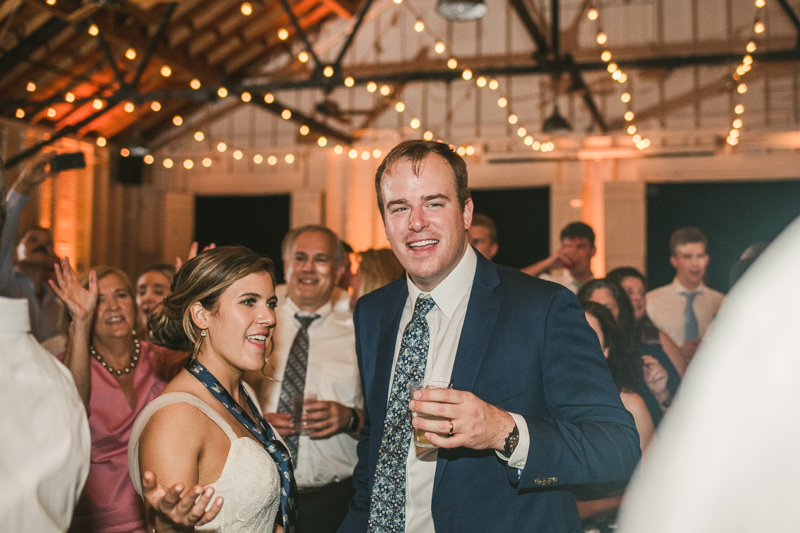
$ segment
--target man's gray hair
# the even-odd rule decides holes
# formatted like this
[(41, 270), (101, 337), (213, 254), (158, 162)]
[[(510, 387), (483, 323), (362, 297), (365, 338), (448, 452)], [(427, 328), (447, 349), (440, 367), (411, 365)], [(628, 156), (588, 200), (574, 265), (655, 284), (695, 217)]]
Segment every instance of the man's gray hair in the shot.
[(302, 234), (314, 232), (321, 232), (328, 236), (333, 246), (334, 252), (334, 263), (337, 268), (344, 264), (345, 252), (342, 242), (336, 234), (330, 229), (324, 226), (318, 225), (305, 225), (291, 230), (287, 233), (282, 243), (281, 252), (284, 263), (288, 262), (288, 257), (291, 253), (292, 249), (297, 238)]

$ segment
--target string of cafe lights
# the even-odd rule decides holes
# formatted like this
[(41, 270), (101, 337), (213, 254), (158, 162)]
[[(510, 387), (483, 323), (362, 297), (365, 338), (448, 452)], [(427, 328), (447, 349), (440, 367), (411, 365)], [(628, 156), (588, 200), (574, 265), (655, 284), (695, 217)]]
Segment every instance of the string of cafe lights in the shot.
[(755, 35), (762, 34), (765, 30), (765, 26), (761, 18), (761, 10), (766, 4), (765, 0), (755, 0), (756, 11), (752, 29), (751, 37), (745, 47), (745, 52), (741, 64), (737, 65), (735, 72), (732, 77), (736, 85), (736, 102), (733, 109), (734, 119), (726, 141), (730, 146), (736, 146), (739, 141), (740, 130), (743, 126), (743, 121), (741, 116), (744, 112), (744, 106), (741, 102), (741, 96), (747, 92), (747, 84), (741, 79), (751, 71), (753, 61), (752, 54), (756, 49)]
[(612, 55), (607, 46), (608, 38), (607, 34), (603, 31), (600, 19), (600, 10), (594, 5), (590, 3), (590, 8), (587, 12), (587, 18), (596, 23), (596, 41), (601, 49), (600, 59), (607, 64), (607, 71), (613, 80), (625, 86), (625, 89), (620, 96), (621, 101), (626, 105), (626, 110), (623, 116), (627, 124), (625, 130), (630, 137), (634, 144), (639, 150), (643, 150), (649, 147), (651, 143), (649, 139), (643, 138), (634, 122), (635, 115), (633, 111), (632, 98), (629, 84), (625, 85), (628, 80), (628, 76), (615, 62), (611, 61)]

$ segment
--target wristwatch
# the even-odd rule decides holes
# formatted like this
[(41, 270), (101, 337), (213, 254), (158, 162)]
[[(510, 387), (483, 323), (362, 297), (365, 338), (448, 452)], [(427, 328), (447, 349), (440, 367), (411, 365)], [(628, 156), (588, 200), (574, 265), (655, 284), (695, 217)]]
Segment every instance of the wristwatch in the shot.
[(503, 452), (506, 457), (510, 457), (513, 453), (517, 446), (519, 442), (519, 431), (516, 423), (513, 428), (506, 438), (505, 441), (504, 451)]
[(357, 410), (355, 408), (351, 408), (351, 418), (346, 427), (346, 433), (352, 433), (358, 429), (360, 421)]

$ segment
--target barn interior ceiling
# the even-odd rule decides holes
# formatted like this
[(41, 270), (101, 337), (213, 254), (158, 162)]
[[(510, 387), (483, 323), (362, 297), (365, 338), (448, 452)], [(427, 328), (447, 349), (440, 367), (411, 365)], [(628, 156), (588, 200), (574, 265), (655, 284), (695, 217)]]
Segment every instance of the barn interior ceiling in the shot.
[[(567, 93), (578, 102), (593, 132), (624, 131), (630, 121), (610, 113), (598, 95), (608, 94), (612, 63), (619, 74), (648, 80), (682, 69), (719, 66), (719, 74), (702, 80), (697, 75), (690, 89), (637, 110), (637, 118), (662, 121), (677, 110), (699, 105), (708, 95), (741, 90), (741, 79), (752, 64), (793, 71), (800, 62), (800, 21), (793, 0), (768, 0), (768, 14), (763, 14), (764, 0), (699, 0), (507, 0), (487, 0), (486, 6), (494, 21), (449, 22), (436, 15), (434, 0), (185, 0), (176, 3), (153, 0), (2, 0), (0, 10), (0, 116), (50, 128), (46, 139), (5, 162), (10, 167), (66, 135), (102, 138), (109, 143), (154, 151), (172, 140), (243, 105), (253, 105), (306, 127), (313, 135), (352, 145), (400, 101), (399, 96), (411, 84), (485, 83), (499, 79), (526, 78), (538, 80), (542, 111), (542, 132), (551, 133), (572, 128), (568, 120), (554, 124), (560, 96)], [(415, 43), (393, 31), (401, 15), (391, 12), (401, 4), (416, 33), (428, 38)], [(663, 25), (676, 16), (671, 10), (685, 8), (686, 31), (675, 37)], [(381, 85), (381, 91), (368, 99), (341, 96), (346, 88), (365, 88), (372, 94)], [(724, 25), (716, 38), (704, 38), (708, 16)], [(601, 41), (611, 27), (624, 36), (612, 47)], [(644, 41), (624, 38), (625, 33), (642, 33), (637, 25), (651, 28)], [(777, 30), (761, 35), (756, 26), (768, 17)], [(604, 56), (600, 52), (613, 49), (613, 61)], [(720, 6), (724, 14), (706, 14)], [(506, 46), (493, 46), (491, 41), (506, 42)]]

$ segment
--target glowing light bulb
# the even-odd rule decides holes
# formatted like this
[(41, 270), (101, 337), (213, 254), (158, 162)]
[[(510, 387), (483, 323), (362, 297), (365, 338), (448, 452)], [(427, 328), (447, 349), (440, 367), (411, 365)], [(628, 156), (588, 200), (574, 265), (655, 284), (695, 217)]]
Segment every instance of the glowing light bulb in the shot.
[(56, 115), (56, 111), (54, 108), (50, 107), (49, 109), (48, 107), (47, 113), (46, 113), (49, 118), (54, 118)]
[(459, 146), (457, 150), (458, 155), (462, 156), (466, 155), (466, 148), (462, 146)]
[(739, 135), (739, 130), (737, 129), (733, 129), (729, 132), (729, 136), (734, 137), (738, 137)]
[(291, 118), (292, 114), (290, 110), (288, 109), (284, 109), (281, 114), (281, 117), (286, 120), (288, 120)]
[(99, 30), (97, 26), (94, 24), (92, 24), (88, 29), (88, 33), (93, 36), (97, 36), (99, 34)]
[(504, 97), (502, 97), (498, 99), (497, 103), (499, 107), (504, 108), (507, 106), (508, 102), (506, 98)]
[(269, 104), (273, 103), (274, 101), (274, 97), (271, 93), (267, 93), (264, 97), (264, 101)]
[(752, 53), (757, 49), (756, 43), (753, 41), (749, 41), (746, 47), (747, 52)]
[(211, 158), (207, 157), (202, 160), (202, 164), (205, 168), (209, 168), (212, 164), (213, 162)]
[(132, 113), (135, 109), (135, 108), (134, 104), (130, 102), (126, 102), (123, 106), (124, 111), (126, 111), (128, 113)]
[(289, 31), (284, 28), (280, 28), (277, 33), (278, 38), (282, 41), (285, 41), (289, 36)]
[(622, 75), (622, 72), (618, 70), (617, 70), (612, 73), (612, 79), (617, 80), (619, 80)]
[(371, 81), (367, 83), (366, 88), (368, 92), (373, 93), (377, 90), (377, 84), (374, 82)]
[(541, 146), (541, 143), (538, 141), (534, 141), (532, 145), (531, 146), (532, 149), (537, 151), (540, 150)]
[(323, 70), (323, 74), (324, 76), (329, 78), (333, 76), (334, 72), (334, 68), (331, 66), (326, 66)]
[(483, 76), (479, 76), (476, 80), (476, 85), (481, 88), (485, 87), (487, 85), (487, 81), (485, 77)]
[(144, 163), (151, 165), (154, 163), (154, 156), (150, 154), (146, 154), (143, 159)]
[(444, 43), (440, 41), (437, 41), (434, 46), (434, 49), (437, 54), (440, 54), (444, 52), (446, 48)]
[(619, 70), (620, 74), (617, 80), (620, 83), (624, 83), (627, 79), (627, 74), (624, 73), (620, 71)]
[(298, 59), (299, 61), (304, 63), (308, 61), (309, 59), (309, 55), (307, 52), (303, 51), (302, 51), (298, 54)]
[(754, 28), (754, 32), (758, 34), (763, 33), (765, 29), (765, 26), (763, 22), (759, 21), (755, 23)]
[(636, 133), (637, 129), (635, 125), (632, 124), (628, 126), (627, 130), (626, 130), (629, 135), (634, 135), (632, 134)]
[(744, 111), (744, 106), (741, 104), (739, 104), (735, 106), (734, 111), (737, 114), (742, 114)]
[(418, 129), (421, 125), (421, 121), (417, 118), (415, 116), (410, 122), (410, 126), (414, 129)]
[(491, 90), (495, 90), (499, 88), (499, 84), (498, 80), (494, 79), (493, 79), (489, 81), (489, 87)]
[(376, 159), (380, 158), (382, 154), (381, 150), (377, 149), (374, 149), (372, 153), (372, 157)]
[(328, 143), (328, 141), (326, 137), (322, 136), (318, 138), (317, 143), (320, 147), (323, 147), (327, 145)]
[(517, 131), (517, 135), (522, 138), (523, 136), (524, 138), (527, 132), (526, 128), (522, 127), (519, 127)]
[(355, 83), (353, 78), (349, 76), (344, 79), (344, 85), (347, 87), (353, 87)]
[(243, 157), (243, 153), (242, 151), (237, 149), (232, 154), (233, 158), (237, 160), (241, 160)]
[(242, 14), (246, 16), (252, 15), (253, 9), (252, 5), (248, 2), (244, 2), (243, 4), (242, 2), (240, 9)]
[(220, 87), (217, 92), (218, 96), (221, 98), (226, 98), (228, 95), (228, 90), (224, 87)]
[(448, 68), (453, 69), (455, 69), (458, 65), (458, 61), (454, 58), (450, 57), (452, 58), (448, 59), (447, 64)]
[(745, 83), (740, 83), (737, 87), (737, 92), (740, 94), (744, 94), (746, 91), (747, 93), (747, 87)]
[(299, 133), (304, 136), (308, 134), (310, 131), (309, 127), (306, 125), (301, 125), (299, 129)]
[(334, 153), (338, 155), (342, 154), (343, 152), (343, 148), (342, 146), (337, 144), (334, 148)]
[(469, 69), (465, 69), (462, 73), (462, 78), (467, 81), (471, 79), (473, 75), (471, 70)]
[(593, 21), (597, 19), (599, 15), (598, 10), (594, 8), (591, 8), (587, 13), (587, 15), (588, 19)]
[(102, 109), (102, 108), (104, 104), (102, 100), (98, 99), (94, 99), (92, 104), (93, 108), (98, 110)]
[(186, 159), (183, 163), (184, 168), (185, 168), (188, 170), (193, 168), (194, 164), (192, 160), (190, 159)]
[(358, 151), (354, 149), (350, 149), (348, 153), (348, 157), (351, 159), (356, 159), (358, 156)]
[(395, 108), (398, 113), (403, 112), (405, 109), (405, 104), (401, 101), (400, 101), (395, 104)]
[(157, 112), (161, 110), (161, 104), (157, 101), (153, 101), (150, 106), (152, 111)]
[(421, 20), (417, 20), (414, 25), (414, 27), (415, 31), (419, 33), (425, 30), (425, 23)]
[(287, 153), (284, 159), (287, 164), (291, 164), (294, 162), (295, 158), (294, 158), (293, 154), (289, 153), (288, 155)]
[(534, 139), (532, 136), (528, 135), (529, 136), (525, 136), (523, 141), (525, 145), (530, 146), (533, 144), (534, 140)]
[(218, 151), (222, 153), (226, 151), (227, 150), (227, 146), (226, 143), (222, 142), (219, 142), (216, 147)]
[(204, 140), (204, 135), (202, 131), (197, 131), (194, 135), (194, 139), (199, 142)]
[(380, 89), (380, 94), (384, 96), (388, 96), (391, 92), (391, 87), (387, 85), (382, 85)]
[(249, 92), (246, 91), (241, 94), (241, 100), (246, 103), (251, 101), (252, 96), (251, 95)]
[(607, 66), (607, 71), (610, 73), (612, 73), (616, 71), (618, 67), (617, 64), (612, 62)]
[(96, 141), (97, 146), (102, 147), (106, 146), (107, 142), (105, 138), (103, 137), (98, 137)]
[(277, 157), (273, 155), (270, 155), (267, 160), (268, 164), (272, 166), (276, 165), (277, 163)]
[(753, 59), (751, 55), (747, 54), (749, 55), (745, 55), (742, 62), (745, 65), (750, 65), (753, 63)]
[(610, 61), (610, 60), (612, 56), (611, 52), (607, 50), (604, 50), (601, 55), (601, 57), (602, 61), (606, 62)]
[(132, 48), (128, 48), (125, 53), (125, 57), (129, 60), (133, 60), (135, 59), (137, 55), (136, 51)]
[(630, 121), (633, 120), (634, 116), (634, 114), (633, 112), (629, 110), (624, 114), (624, 118), (626, 121)]
[(75, 98), (75, 95), (71, 92), (67, 92), (65, 96), (65, 101), (70, 102), (74, 102)]
[(172, 121), (175, 126), (181, 126), (183, 122), (183, 120), (181, 116), (177, 115), (173, 117)]
[(26, 90), (29, 92), (33, 92), (36, 90), (36, 86), (34, 82), (33, 83), (32, 81), (27, 83)]
[(474, 154), (475, 152), (475, 148), (471, 145), (467, 145), (465, 149), (466, 153), (466, 155), (470, 156)]
[(172, 72), (171, 68), (167, 65), (165, 65), (160, 68), (160, 73), (163, 77), (167, 77), (171, 76)]
[(423, 139), (427, 141), (431, 141), (433, 138), (433, 133), (430, 131), (425, 131), (423, 134)]
[(738, 137), (728, 137), (727, 140), (728, 144), (732, 145), (730, 146), (735, 146), (737, 145), (739, 141)]
[(18, 108), (15, 113), (16, 118), (20, 118), (18, 119), (24, 118), (25, 114), (25, 112), (22, 108)]
[(169, 158), (165, 158), (163, 162), (163, 166), (168, 169), (172, 168), (174, 164), (173, 160)]
[(738, 118), (734, 120), (732, 124), (733, 128), (738, 129), (742, 127), (743, 123), (744, 122), (740, 119)]
[(761, 8), (765, 6), (765, 0), (756, 0), (755, 3), (756, 7)]
[(642, 140), (642, 139), (641, 135), (637, 134), (636, 134), (632, 136), (632, 140), (634, 143), (635, 144)]
[(631, 97), (630, 93), (626, 92), (623, 92), (621, 96), (621, 100), (623, 103), (627, 103), (630, 101)]
[(606, 43), (607, 41), (607, 36), (604, 32), (599, 32), (596, 37), (596, 40), (598, 44), (602, 45)]
[(514, 114), (512, 114), (508, 116), (508, 122), (513, 125), (514, 123), (515, 125), (518, 121), (518, 116)]

